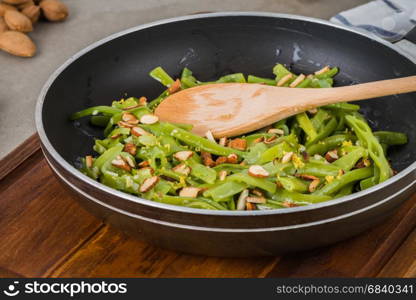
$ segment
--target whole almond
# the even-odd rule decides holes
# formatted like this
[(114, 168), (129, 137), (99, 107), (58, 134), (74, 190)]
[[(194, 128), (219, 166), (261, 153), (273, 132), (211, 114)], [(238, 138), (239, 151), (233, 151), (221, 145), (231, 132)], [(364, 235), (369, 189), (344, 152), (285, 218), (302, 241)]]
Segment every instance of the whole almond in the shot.
[(6, 23), (11, 30), (23, 32), (31, 32), (33, 29), (32, 23), (30, 19), (25, 15), (17, 11), (9, 11), (11, 10), (5, 12), (4, 18)]
[(5, 3), (0, 3), (0, 16), (4, 16), (5, 12), (9, 10), (13, 10), (16, 11), (17, 9), (13, 6), (9, 5)]
[(68, 9), (66, 5), (61, 2), (57, 0), (44, 0), (39, 4), (42, 10), (45, 17), (50, 21), (61, 21), (66, 19), (68, 15)]
[(21, 10), (21, 13), (28, 17), (30, 19), (32, 23), (36, 23), (38, 20), (40, 16), (40, 7), (35, 5), (31, 5), (26, 7)]
[(34, 1), (32, 0), (30, 0), (22, 4), (18, 5), (17, 4), (17, 8), (20, 10), (24, 10), (23, 9), (29, 6), (35, 5)]
[(0, 49), (4, 51), (17, 56), (26, 57), (31, 57), (35, 55), (36, 51), (36, 47), (32, 40), (25, 34), (20, 32), (14, 31), (7, 31), (0, 34)]
[(8, 30), (8, 27), (5, 21), (4, 22), (4, 18), (0, 16), (0, 33)]

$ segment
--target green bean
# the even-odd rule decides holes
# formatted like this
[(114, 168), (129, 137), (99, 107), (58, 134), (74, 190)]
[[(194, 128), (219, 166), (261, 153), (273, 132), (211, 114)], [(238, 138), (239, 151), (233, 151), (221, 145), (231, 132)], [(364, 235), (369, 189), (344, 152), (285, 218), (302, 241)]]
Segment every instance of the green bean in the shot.
[(354, 167), (358, 161), (358, 160), (367, 155), (367, 151), (363, 148), (361, 147), (343, 156), (332, 163), (332, 165), (334, 165), (340, 168), (345, 171), (348, 171)]
[[(277, 200), (281, 202), (291, 202), (297, 204), (301, 204), (301, 205), (306, 202), (309, 203), (317, 203), (327, 201), (331, 199), (331, 197), (324, 195), (309, 194), (305, 194), (294, 192), (288, 191), (283, 189), (279, 189), (276, 193), (273, 199)], [(275, 203), (271, 201), (270, 201), (268, 202)]]
[(276, 81), (272, 79), (265, 78), (259, 77), (253, 75), (249, 75), (247, 79), (247, 82), (250, 83), (265, 84), (274, 86), (276, 85)]
[(227, 180), (231, 181), (235, 181), (248, 184), (248, 185), (262, 189), (267, 191), (273, 194), (276, 190), (276, 185), (273, 183), (262, 178), (253, 177), (247, 174), (243, 173), (237, 173), (232, 175), (228, 176)]
[(220, 77), (216, 82), (217, 83), (246, 83), (246, 80), (243, 74), (241, 73), (237, 73), (235, 74), (231, 74)]
[(327, 137), (332, 134), (335, 129), (337, 125), (335, 118), (332, 118), (322, 129), (316, 136), (314, 139), (310, 139), (310, 140), (306, 142), (306, 147), (308, 147), (321, 140)]
[(158, 67), (154, 69), (149, 73), (150, 76), (164, 85), (164, 86), (169, 87), (174, 81), (166, 72), (163, 68), (159, 67)]
[(70, 116), (70, 120), (74, 120), (87, 116), (101, 114), (113, 115), (122, 112), (122, 110), (108, 106), (94, 106), (96, 107), (91, 107), (81, 111), (75, 113)]
[(375, 137), (379, 140), (380, 143), (385, 144), (389, 146), (396, 145), (402, 145), (407, 143), (408, 142), (407, 135), (403, 133), (398, 132), (384, 131), (378, 131), (373, 133)]
[(308, 185), (303, 181), (295, 177), (279, 177), (278, 180), (282, 185), (285, 190), (302, 193), (304, 193), (308, 191)]
[(90, 123), (93, 125), (101, 127), (106, 127), (110, 120), (110, 117), (106, 116), (92, 116), (90, 120)]
[(334, 148), (341, 145), (344, 141), (348, 141), (353, 139), (352, 135), (348, 134), (338, 134), (340, 135), (335, 135), (328, 137), (317, 143), (309, 146), (308, 148), (307, 146), (307, 151), (309, 155), (319, 154), (321, 155)]
[(222, 184), (215, 187), (207, 190), (203, 193), (204, 197), (210, 197), (214, 199), (216, 201), (222, 201), (227, 198), (234, 195), (239, 193), (248, 187), (247, 186), (244, 182), (228, 181)]
[(296, 119), (299, 125), (307, 135), (307, 140), (312, 141), (317, 138), (317, 133), (311, 121), (305, 112), (303, 112), (296, 115)]

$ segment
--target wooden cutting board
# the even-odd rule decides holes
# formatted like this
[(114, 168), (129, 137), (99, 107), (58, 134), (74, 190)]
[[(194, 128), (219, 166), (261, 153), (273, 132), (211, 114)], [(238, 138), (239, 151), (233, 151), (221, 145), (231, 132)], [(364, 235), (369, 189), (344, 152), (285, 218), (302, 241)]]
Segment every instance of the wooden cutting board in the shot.
[(184, 254), (155, 247), (147, 243), (128, 236), (105, 224), (81, 208), (75, 200), (65, 193), (47, 165), (41, 152), (37, 135), (33, 135), (0, 162), (0, 235), (2, 239), (0, 246), (0, 277), (335, 277), (416, 277), (416, 195), (403, 204), (401, 208), (383, 224), (349, 240), (327, 247), (311, 251), (275, 257), (245, 258), (216, 258)]

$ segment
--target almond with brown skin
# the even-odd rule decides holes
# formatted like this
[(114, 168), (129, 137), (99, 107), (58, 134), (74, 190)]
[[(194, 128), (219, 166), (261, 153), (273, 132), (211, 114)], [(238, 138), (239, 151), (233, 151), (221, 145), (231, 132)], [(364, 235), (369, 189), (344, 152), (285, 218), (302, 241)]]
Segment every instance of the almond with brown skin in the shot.
[(0, 49), (4, 51), (17, 56), (26, 57), (31, 57), (35, 55), (36, 51), (36, 47), (32, 40), (25, 34), (20, 32), (14, 31), (7, 31), (0, 34)]
[(0, 33), (5, 32), (3, 31), (8, 31), (8, 27), (5, 21), (4, 22), (4, 18), (0, 16)]
[(17, 11), (7, 10), (4, 16), (4, 19), (9, 28), (12, 30), (23, 32), (29, 32), (33, 31), (33, 28), (31, 20), (25, 15), (20, 12)]
[(68, 16), (68, 9), (66, 5), (61, 2), (57, 0), (44, 0), (39, 4), (46, 19), (50, 21), (61, 21), (65, 20)]
[(141, 193), (145, 193), (146, 192), (153, 188), (158, 182), (159, 181), (159, 177), (158, 176), (155, 176), (148, 178), (145, 180), (144, 181), (140, 187), (139, 190)]
[(13, 6), (9, 5), (5, 3), (0, 3), (0, 16), (4, 16), (5, 12), (9, 10), (16, 11), (18, 10)]
[(228, 145), (230, 147), (234, 149), (241, 150), (241, 151), (245, 151), (247, 146), (247, 144), (246, 140), (238, 138), (231, 140)]
[(32, 0), (28, 0), (28, 1), (22, 4), (15, 6), (19, 9), (17, 10), (22, 10), (27, 7), (29, 6), (36, 5), (34, 1)]
[(28, 17), (31, 21), (32, 23), (36, 23), (38, 20), (40, 16), (40, 7), (35, 5), (31, 5), (26, 7), (21, 10), (21, 13)]

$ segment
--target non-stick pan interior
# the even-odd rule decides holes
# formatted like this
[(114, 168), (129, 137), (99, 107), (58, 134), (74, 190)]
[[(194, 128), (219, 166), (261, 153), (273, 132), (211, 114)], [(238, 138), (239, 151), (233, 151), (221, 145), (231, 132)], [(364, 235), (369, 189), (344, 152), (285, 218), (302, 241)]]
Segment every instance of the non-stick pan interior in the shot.
[[(151, 99), (163, 91), (163, 87), (148, 75), (149, 71), (157, 66), (161, 66), (174, 76), (178, 76), (184, 67), (190, 68), (199, 80), (210, 80), (231, 72), (240, 72), (268, 77), (272, 76), (271, 68), (278, 62), (289, 65), (295, 72), (311, 73), (325, 65), (338, 66), (341, 70), (335, 79), (337, 86), (412, 75), (416, 75), (416, 67), (411, 61), (400, 55), (391, 48), (361, 35), (345, 30), (319, 23), (286, 17), (250, 16), (210, 16), (212, 17), (194, 18), (171, 22), (128, 33), (111, 40), (93, 49), (72, 62), (54, 81), (46, 95), (43, 108), (43, 124), (48, 138), (54, 147), (69, 163), (74, 164), (77, 158), (92, 153), (93, 137), (100, 137), (102, 129), (91, 127), (85, 119), (75, 123), (68, 121), (68, 116), (72, 113), (93, 105), (108, 105), (114, 100), (129, 96), (145, 96)], [(369, 118), (373, 129), (401, 131), (409, 135), (409, 143), (405, 146), (393, 149), (390, 153), (394, 168), (401, 170), (413, 163), (416, 157), (416, 123), (414, 119), (416, 112), (415, 93), (397, 96), (387, 97), (374, 101), (361, 102), (363, 112)]]

